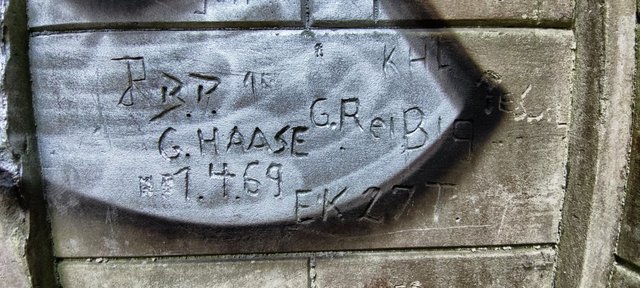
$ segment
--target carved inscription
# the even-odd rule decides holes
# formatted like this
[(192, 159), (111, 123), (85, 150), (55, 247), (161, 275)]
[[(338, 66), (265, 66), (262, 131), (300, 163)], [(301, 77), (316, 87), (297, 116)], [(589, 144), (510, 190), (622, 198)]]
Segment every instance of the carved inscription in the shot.
[[(106, 45), (109, 49), (88, 50), (76, 58), (86, 62), (56, 86), (62, 96), (42, 97), (42, 101), (57, 104), (64, 98), (76, 111), (61, 116), (46, 110), (38, 126), (52, 136), (43, 142), (44, 160), (51, 167), (59, 167), (58, 160), (87, 173), (85, 160), (90, 155), (101, 168), (91, 168), (87, 182), (63, 183), (70, 190), (133, 210), (173, 219), (220, 225), (251, 224), (273, 222), (299, 223), (356, 221), (365, 225), (378, 225), (399, 220), (410, 212), (424, 184), (405, 182), (439, 151), (455, 152), (457, 159), (470, 160), (473, 151), (474, 121), (460, 117), (462, 98), (437, 81), (450, 74), (448, 56), (435, 36), (421, 36), (406, 40), (402, 35), (382, 31), (373, 36), (355, 31), (329, 31), (312, 35), (298, 31), (280, 29), (242, 33), (206, 31), (175, 31), (153, 35), (155, 31), (138, 32), (133, 39), (128, 33), (109, 34), (97, 46)], [(242, 10), (247, 0), (207, 0), (195, 13), (216, 13), (216, 5)], [(79, 140), (70, 146), (64, 136)], [(136, 45), (116, 45), (125, 40)], [(85, 100), (93, 106), (79, 108)], [(508, 109), (506, 99), (500, 109)]]
[[(451, 117), (432, 111), (429, 106), (416, 104), (394, 105), (384, 109), (371, 109), (375, 103), (374, 99), (360, 95), (315, 95), (299, 102), (306, 114), (288, 120), (246, 123), (215, 120), (233, 111), (225, 111), (224, 99), (228, 89), (235, 89), (253, 101), (276, 96), (283, 82), (282, 73), (260, 68), (242, 71), (213, 69), (209, 71), (199, 69), (190, 71), (158, 69), (143, 56), (112, 57), (124, 71), (123, 88), (113, 103), (117, 109), (147, 112), (146, 121), (157, 133), (154, 143), (159, 160), (167, 161), (172, 170), (137, 175), (137, 195), (143, 198), (213, 205), (246, 199), (279, 199), (294, 196), (293, 206), (295, 222), (300, 224), (321, 221), (350, 219), (372, 223), (382, 223), (399, 219), (408, 209), (416, 191), (413, 185), (377, 186), (348, 185), (308, 186), (299, 181), (299, 161), (319, 161), (315, 153), (343, 153), (352, 149), (350, 141), (384, 153), (406, 157), (410, 154), (416, 155), (443, 134), (443, 117)], [(418, 68), (428, 72), (431, 66), (440, 69), (445, 66), (438, 41), (428, 40), (417, 50), (411, 47), (401, 53), (397, 45), (384, 43), (380, 47), (380, 81), (394, 82), (414, 79), (402, 75), (412, 75)], [(464, 146), (463, 159), (471, 158), (473, 135), (473, 122), (465, 120), (454, 120), (448, 135), (453, 142)], [(331, 152), (319, 149), (328, 138), (346, 139)], [(314, 47), (316, 59), (325, 58), (326, 49), (323, 43), (317, 42)], [(345, 213), (355, 201), (361, 208), (357, 213)], [(206, 13), (208, 2), (203, 0), (203, 9), (195, 13)], [(175, 121), (187, 121), (188, 125), (176, 125)], [(384, 147), (399, 147), (391, 150)], [(194, 176), (199, 181), (192, 183)]]
[(111, 59), (111, 60), (123, 62), (126, 66), (127, 86), (119, 98), (117, 104), (125, 106), (132, 106), (135, 100), (133, 99), (138, 99), (138, 97), (147, 97), (143, 91), (138, 87), (136, 83), (142, 81), (146, 80), (146, 69), (144, 59), (143, 57), (133, 57), (126, 56), (120, 57)]
[[(149, 124), (166, 125), (160, 131), (155, 142), (158, 157), (173, 164), (175, 170), (139, 175), (137, 195), (144, 198), (181, 199), (186, 202), (203, 203), (265, 197), (279, 198), (291, 193), (295, 196), (295, 222), (302, 223), (345, 218), (348, 201), (359, 199), (362, 209), (357, 215), (349, 214), (354, 220), (378, 223), (398, 219), (406, 210), (416, 190), (413, 186), (393, 186), (388, 194), (377, 186), (361, 188), (345, 186), (338, 188), (299, 187), (291, 191), (286, 191), (289, 174), (286, 158), (296, 159), (313, 157), (307, 142), (317, 140), (316, 133), (340, 133), (361, 137), (371, 146), (395, 143), (402, 148), (393, 153), (404, 154), (420, 150), (442, 133), (442, 115), (437, 115), (437, 122), (428, 127), (427, 120), (430, 116), (426, 107), (416, 106), (396, 107), (390, 111), (372, 111), (368, 108), (370, 100), (357, 95), (344, 97), (315, 97), (306, 101), (307, 121), (285, 122), (278, 126), (272, 123), (252, 126), (240, 125), (217, 125), (215, 121), (201, 121), (187, 127), (171, 125), (174, 120), (219, 116), (222, 108), (217, 100), (226, 86), (240, 87), (255, 97), (265, 93), (266, 98), (279, 81), (277, 73), (251, 71), (185, 71), (152, 70), (148, 76), (146, 58), (125, 56), (112, 58), (123, 66), (125, 75), (123, 91), (113, 103), (120, 109), (138, 109), (144, 106), (152, 113), (146, 118)], [(470, 158), (473, 130), (471, 121), (458, 120), (453, 123), (452, 140), (468, 145), (465, 159)], [(400, 73), (395, 46), (383, 44), (381, 68), (384, 78)], [(419, 63), (426, 69), (431, 61), (427, 54), (430, 48), (425, 44), (421, 55), (408, 51), (408, 71)], [(208, 192), (193, 190), (190, 177), (204, 174), (208, 180), (199, 180), (199, 186), (218, 187)], [(324, 57), (323, 43), (316, 43), (315, 57)], [(229, 162), (225, 159), (252, 154), (251, 159)], [(343, 145), (338, 150), (346, 150)]]

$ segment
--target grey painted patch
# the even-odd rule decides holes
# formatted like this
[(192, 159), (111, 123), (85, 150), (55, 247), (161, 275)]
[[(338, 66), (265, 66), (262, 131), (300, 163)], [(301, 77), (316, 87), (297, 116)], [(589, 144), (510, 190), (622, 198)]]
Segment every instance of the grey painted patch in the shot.
[(280, 21), (301, 23), (300, 4), (299, 0), (189, 0), (183, 1), (161, 0), (139, 0), (135, 1), (119, 0), (102, 1), (98, 0), (66, 0), (54, 2), (45, 0), (30, 0), (29, 5), (29, 25), (33, 27), (52, 25), (69, 25), (97, 23), (111, 23), (115, 24), (130, 23), (190, 22), (219, 22), (223, 23), (240, 22), (267, 22)]
[[(368, 201), (364, 206), (352, 209), (339, 199), (308, 225), (282, 225), (241, 227), (212, 227), (169, 221), (114, 207), (87, 197), (59, 185), (48, 184), (54, 245), (57, 257), (87, 257), (155, 255), (161, 251), (163, 255), (333, 250), (449, 246), (488, 246), (539, 243), (554, 243), (557, 239), (565, 176), (571, 81), (573, 35), (571, 31), (524, 29), (457, 29), (446, 33), (430, 32), (429, 37), (440, 37), (442, 66), (436, 73), (442, 86), (465, 96), (464, 109), (454, 127), (459, 128), (444, 132), (438, 151), (418, 168), (412, 176), (390, 193), (372, 190), (363, 195)], [(425, 43), (413, 44), (414, 59), (421, 58)], [(409, 31), (397, 31), (409, 39), (416, 36)], [(499, 82), (503, 90), (495, 88), (491, 81)], [(378, 34), (380, 30), (369, 29), (366, 33)], [(454, 51), (465, 52), (452, 59)], [(101, 38), (105, 34), (94, 34), (93, 39)], [(63, 70), (50, 75), (68, 73)], [(120, 80), (121, 89), (127, 83)], [(347, 193), (362, 193), (349, 189)]]
[(401, 33), (397, 31), (380, 30), (375, 33), (348, 30), (338, 32), (316, 31), (313, 36), (297, 31), (213, 32), (148, 32), (100, 33), (33, 37), (32, 51), (34, 99), (44, 177), (51, 197), (64, 191), (70, 191), (95, 200), (149, 215), (195, 223), (222, 225), (241, 225), (278, 222), (301, 223), (338, 214), (342, 210), (370, 203), (370, 189), (388, 191), (435, 152), (440, 134), (451, 128), (462, 108), (465, 90), (458, 83), (442, 81), (435, 73), (450, 62), (448, 54), (440, 51), (440, 38), (424, 32)]

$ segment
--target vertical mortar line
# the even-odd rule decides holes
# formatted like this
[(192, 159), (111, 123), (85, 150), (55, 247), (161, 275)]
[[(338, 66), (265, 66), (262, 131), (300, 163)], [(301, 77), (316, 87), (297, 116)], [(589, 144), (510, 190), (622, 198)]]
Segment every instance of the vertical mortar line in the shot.
[(380, 5), (379, 0), (372, 0), (373, 18), (375, 24), (378, 24), (380, 8)]
[(301, 16), (303, 24), (305, 30), (310, 30), (311, 24), (311, 13), (312, 13), (311, 9), (311, 5), (310, 1), (314, 1), (312, 0), (300, 0), (301, 12)]
[(307, 258), (307, 287), (310, 288), (316, 288), (317, 286), (315, 282), (316, 280), (316, 273), (315, 269), (316, 265), (316, 261), (315, 256), (311, 256)]
[(26, 243), (27, 249), (27, 261), (33, 287), (58, 287), (55, 266), (55, 259), (53, 255), (53, 247), (51, 239), (51, 227), (48, 217), (46, 200), (44, 194), (40, 168), (33, 103), (33, 97), (30, 83), (29, 52), (29, 38), (26, 0), (10, 0), (4, 24), (8, 31), (11, 50), (4, 77), (9, 112), (7, 119), (7, 134), (12, 152), (20, 161), (21, 170), (19, 190), (27, 205), (29, 238)]

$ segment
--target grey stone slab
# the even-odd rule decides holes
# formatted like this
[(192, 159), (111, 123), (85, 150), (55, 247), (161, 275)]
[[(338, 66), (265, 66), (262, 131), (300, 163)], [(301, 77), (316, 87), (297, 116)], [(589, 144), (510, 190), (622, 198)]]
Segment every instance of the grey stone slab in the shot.
[(312, 287), (430, 287), (553, 287), (553, 269), (555, 253), (553, 249), (546, 248), (537, 250), (491, 251), (431, 252), (418, 252), (359, 254), (315, 259), (315, 267), (312, 271), (311, 276)]
[(613, 273), (610, 280), (608, 287), (625, 288), (640, 287), (640, 275), (626, 267), (616, 264), (614, 266)]
[(568, 23), (572, 20), (574, 2), (570, 0), (548, 0), (535, 3), (524, 0), (512, 1), (484, 0), (480, 1), (474, 0), (436, 0), (432, 1), (418, 0), (382, 0), (378, 1), (366, 0), (343, 1), (315, 0), (312, 4), (312, 18), (316, 24), (333, 23), (345, 24), (351, 22), (356, 22), (424, 20), (454, 20), (471, 21), (475, 20), (519, 22), (523, 23), (560, 22)]
[[(626, 195), (619, 235), (619, 240), (617, 249), (617, 253), (622, 257), (640, 266), (640, 222), (637, 216), (640, 211), (640, 119), (636, 116), (632, 125), (632, 142), (631, 151), (629, 154), (629, 177), (626, 186)], [(634, 109), (634, 115), (638, 115), (640, 108), (636, 105)], [(638, 91), (636, 90), (635, 98), (638, 99)], [(638, 31), (636, 27), (636, 36)]]
[(150, 0), (136, 1), (113, 0), (115, 1), (73, 0), (50, 1), (44, 0), (29, 0), (28, 4), (29, 26), (34, 27), (56, 25), (65, 25), (70, 26), (86, 24), (113, 24), (120, 25), (126, 23), (192, 22), (220, 22), (229, 24), (233, 22), (281, 22), (281, 25), (288, 23), (300, 25), (302, 22), (300, 0), (198, 0), (176, 1), (167, 0), (155, 1)]
[(367, 22), (372, 23), (374, 20), (374, 5), (372, 0), (337, 1), (323, 0), (310, 0), (311, 18), (315, 25), (325, 22), (349, 23), (352, 22)]
[(64, 261), (58, 265), (58, 270), (62, 287), (185, 287), (289, 287), (307, 287), (307, 259), (277, 260), (234, 261), (230, 260), (224, 261), (191, 260), (187, 259), (110, 260), (95, 259), (88, 262), (82, 260), (76, 261)]
[(32, 42), (32, 58), (39, 145), (45, 178), (51, 190), (63, 189), (90, 199), (148, 215), (186, 222), (210, 225), (233, 226), (276, 223), (302, 223), (313, 218), (324, 217), (337, 198), (342, 204), (341, 210), (363, 205), (369, 200), (360, 194), (373, 186), (388, 190), (390, 182), (399, 182), (417, 168), (437, 149), (440, 134), (453, 128), (463, 108), (465, 89), (450, 90), (427, 65), (410, 63), (412, 42), (424, 41), (425, 34), (406, 35), (392, 31), (378, 31), (374, 34), (364, 31), (319, 32), (313, 37), (299, 31), (263, 31), (259, 32), (157, 32), (84, 34), (36, 37)]
[[(0, 283), (12, 287), (31, 287), (31, 282), (26, 255), (27, 251), (27, 241), (29, 233), (28, 212), (24, 211), (19, 202), (18, 181), (20, 173), (19, 163), (13, 157), (7, 135), (8, 125), (7, 117), (9, 113), (8, 104), (9, 94), (12, 89), (10, 85), (5, 84), (7, 80), (7, 64), (10, 60), (10, 53), (16, 48), (0, 52), (0, 79), (2, 79), (0, 98), (0, 203)], [(5, 29), (8, 21), (5, 17), (9, 5), (9, 1), (0, 3), (0, 19)], [(2, 38), (10, 35), (5, 35), (6, 31), (2, 33)]]
[(16, 192), (3, 187), (0, 190), (0, 282), (9, 287), (31, 287), (31, 280), (26, 257), (26, 249), (28, 234), (28, 227), (26, 223), (27, 214), (21, 209), (17, 200), (18, 196)]
[[(47, 214), (35, 205), (37, 197), (27, 188), (34, 187), (24, 182), (30, 182), (28, 165), (32, 150), (22, 146), (14, 146), (33, 139), (25, 135), (27, 131), (24, 126), (16, 123), (17, 117), (29, 117), (28, 113), (22, 114), (23, 108), (33, 109), (17, 100), (24, 97), (24, 88), (28, 88), (28, 73), (21, 73), (28, 69), (25, 49), (27, 44), (24, 9), (23, 1), (9, 0), (0, 2), (0, 36), (3, 40), (0, 52), (0, 286), (5, 287), (25, 288), (41, 285), (51, 274), (42, 271), (51, 266), (46, 263), (50, 259), (44, 251), (50, 242), (42, 241), (36, 231), (48, 231), (40, 228), (37, 216)], [(19, 119), (20, 123), (29, 123), (29, 120)], [(33, 263), (36, 258), (44, 263)]]
[[(633, 137), (631, 132), (633, 112), (634, 81), (637, 76), (634, 60), (637, 46), (634, 29), (636, 24), (635, 5), (633, 0), (609, 2), (603, 6), (593, 3), (581, 2), (576, 11), (590, 11), (579, 15), (575, 29), (577, 42), (576, 67), (573, 112), (571, 135), (585, 135), (579, 138), (571, 137), (569, 155), (568, 170), (572, 172), (567, 180), (567, 191), (563, 207), (562, 234), (560, 238), (557, 287), (604, 287), (610, 276), (620, 230), (625, 188), (633, 195), (637, 192), (637, 184), (633, 184), (639, 172), (636, 167), (630, 167), (629, 157), (638, 155), (630, 150)], [(631, 219), (637, 219), (637, 214), (633, 214)], [(633, 165), (637, 165), (637, 160), (632, 160)]]
[[(451, 32), (386, 30), (364, 31), (316, 31), (315, 38), (286, 31), (248, 32), (188, 32), (88, 33), (33, 37), (32, 42), (34, 92), (38, 116), (43, 166), (51, 208), (54, 244), (58, 257), (293, 251), (437, 246), (496, 245), (556, 242), (565, 178), (566, 140), (570, 97), (573, 38), (570, 31), (515, 29), (478, 30), (463, 29)], [(144, 151), (144, 144), (134, 145), (124, 138), (144, 136), (149, 123), (135, 119), (153, 106), (135, 111), (117, 104), (127, 86), (127, 67), (131, 68), (131, 80), (144, 78), (134, 60), (110, 60), (125, 55), (135, 58), (141, 50), (150, 55), (169, 55), (181, 61), (159, 61), (173, 58), (145, 58), (146, 80), (158, 77), (157, 67), (188, 71), (214, 67), (225, 58), (235, 70), (253, 70), (252, 65), (242, 63), (247, 60), (277, 68), (279, 56), (263, 62), (250, 53), (273, 55), (271, 45), (283, 51), (292, 65), (304, 58), (317, 70), (340, 55), (342, 60), (326, 73), (293, 83), (285, 79), (274, 82), (297, 95), (323, 95), (312, 91), (332, 91), (339, 96), (372, 93), (370, 84), (352, 85), (362, 74), (374, 71), (354, 63), (351, 57), (364, 54), (363, 63), (377, 62), (381, 71), (386, 46), (397, 45), (394, 64), (385, 81), (407, 82), (422, 76), (414, 73), (420, 65), (433, 68), (438, 81), (449, 92), (461, 93), (469, 103), (449, 129), (441, 133), (438, 150), (401, 182), (388, 182), (389, 190), (375, 187), (377, 171), (328, 190), (314, 189), (296, 200), (305, 206), (320, 209), (319, 213), (296, 214), (283, 224), (225, 228), (182, 223), (151, 216), (168, 207), (160, 188), (156, 199), (143, 194), (142, 200), (157, 201), (139, 211), (126, 207), (134, 200), (125, 194), (140, 195), (140, 183), (131, 188), (130, 178), (140, 180), (136, 166), (152, 167), (164, 161), (153, 143), (148, 143), (149, 159), (130, 151)], [(255, 39), (237, 59), (221, 45), (215, 49), (220, 56), (200, 58), (191, 55), (200, 53), (183, 39), (213, 44), (221, 36), (232, 46), (234, 41)], [(141, 157), (115, 172), (126, 176), (106, 182), (92, 182), (100, 178), (100, 167), (110, 167), (128, 157)], [(237, 76), (236, 88), (216, 92), (249, 94), (251, 80), (244, 71)], [(308, 84), (333, 74), (342, 75), (344, 67), (354, 67), (348, 80), (337, 79), (329, 85)], [(365, 42), (378, 50), (361, 54), (338, 44), (348, 38), (354, 48)], [(243, 101), (223, 102), (220, 96), (214, 104), (231, 110), (218, 109), (223, 117)], [(184, 125), (190, 121), (184, 114), (176, 113), (162, 125)], [(266, 206), (255, 208), (256, 216), (264, 209), (292, 209), (301, 205)], [(365, 204), (358, 207), (342, 201), (351, 197), (359, 198)], [(95, 200), (108, 194), (124, 197), (113, 202)], [(192, 222), (206, 222), (202, 214), (196, 211)], [(201, 122), (209, 116), (193, 113), (191, 118)], [(303, 50), (293, 51), (278, 45), (283, 42)], [(114, 150), (126, 156), (101, 158)], [(427, 42), (427, 50), (434, 58), (420, 58)], [(372, 183), (372, 189), (355, 189), (363, 183)], [(316, 47), (317, 42), (323, 44), (322, 58)], [(256, 86), (256, 93), (266, 93), (262, 86)], [(96, 197), (81, 196), (92, 190)], [(101, 122), (100, 117), (114, 121)], [(106, 73), (113, 77), (97, 77)], [(143, 81), (132, 81), (141, 86)]]

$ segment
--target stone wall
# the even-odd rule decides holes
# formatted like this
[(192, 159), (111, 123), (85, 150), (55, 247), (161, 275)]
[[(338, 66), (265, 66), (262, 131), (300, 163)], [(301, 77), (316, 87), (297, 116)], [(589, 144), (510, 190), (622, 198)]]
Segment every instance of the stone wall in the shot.
[[(11, 287), (120, 287), (237, 287), (617, 287), (636, 287), (639, 282), (637, 202), (639, 174), (639, 120), (632, 125), (636, 16), (634, 1), (544, 0), (540, 1), (364, 0), (343, 1), (301, 0), (78, 1), (14, 0), (4, 2), (3, 94), (0, 180), (0, 278)], [(312, 140), (292, 137), (287, 150), (294, 160), (281, 160), (284, 171), (246, 160), (257, 131), (232, 117), (256, 118), (267, 135), (278, 132), (282, 118), (295, 127), (299, 116), (273, 111), (307, 109), (302, 111), (310, 129), (349, 129), (350, 140), (365, 132), (374, 138), (315, 157)], [(389, 150), (383, 165), (351, 170), (347, 163), (378, 152), (371, 143), (384, 143), (376, 129), (389, 125), (392, 139), (394, 110), (404, 117), (403, 151)], [(410, 129), (406, 117), (418, 100), (402, 98), (413, 93), (452, 102), (459, 114), (444, 112), (431, 124)], [(331, 187), (300, 189), (281, 180), (300, 157), (307, 157), (300, 178), (324, 179), (333, 173), (346, 173)], [(203, 145), (224, 150), (225, 163), (210, 163), (208, 176), (198, 176), (194, 163), (202, 164)], [(219, 122), (226, 148), (201, 135), (200, 125)], [(313, 104), (336, 99), (338, 112), (315, 113)], [(283, 198), (269, 198), (246, 186), (273, 182), (268, 191)], [(415, 146), (411, 133), (421, 131), (438, 138)], [(180, 133), (185, 127), (198, 132), (199, 142), (190, 145)], [(201, 193), (213, 178), (224, 196)], [(173, 146), (162, 147), (163, 138), (169, 132), (179, 136)], [(262, 178), (247, 177), (249, 169), (267, 169)], [(406, 150), (423, 148), (429, 142), (434, 148), (418, 155)], [(214, 102), (200, 111), (201, 96)], [(159, 142), (146, 147), (146, 140), (161, 134)], [(163, 171), (177, 162), (188, 168)], [(245, 210), (247, 201), (263, 203)], [(238, 144), (242, 153), (228, 152)]]

